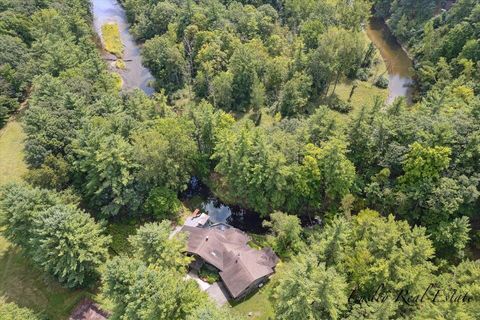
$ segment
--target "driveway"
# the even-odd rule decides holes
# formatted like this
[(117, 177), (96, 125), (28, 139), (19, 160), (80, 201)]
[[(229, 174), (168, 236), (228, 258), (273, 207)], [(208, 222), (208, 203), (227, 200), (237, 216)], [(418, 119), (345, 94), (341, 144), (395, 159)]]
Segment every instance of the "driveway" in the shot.
[(216, 282), (212, 285), (204, 281), (199, 278), (195, 271), (191, 271), (184, 277), (187, 279), (191, 279), (195, 280), (198, 284), (201, 290), (206, 292), (210, 297), (212, 299), (220, 306), (221, 306), (228, 302), (229, 295), (227, 291), (222, 282)]
[(196, 281), (202, 291), (206, 291), (211, 285), (208, 283), (200, 279), (198, 275), (195, 272), (191, 271), (189, 271), (185, 278), (188, 279), (192, 279)]
[(221, 282), (217, 282), (213, 284), (206, 290), (206, 291), (211, 298), (220, 306), (222, 306), (226, 303), (228, 302), (228, 294), (225, 288)]

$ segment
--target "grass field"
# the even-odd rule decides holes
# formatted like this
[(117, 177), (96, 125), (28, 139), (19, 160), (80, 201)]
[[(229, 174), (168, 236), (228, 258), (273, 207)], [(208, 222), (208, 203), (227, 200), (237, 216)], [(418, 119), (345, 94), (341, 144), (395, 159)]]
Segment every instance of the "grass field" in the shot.
[(4, 128), (0, 130), (0, 185), (13, 181), (17, 181), (21, 180), (22, 175), (26, 173), (27, 168), (23, 159), (24, 158), (23, 147), (23, 141), (25, 137), (25, 134), (21, 125), (18, 121), (15, 120), (8, 122)]
[(104, 46), (107, 51), (113, 54), (119, 58), (121, 58), (123, 53), (123, 46), (120, 35), (118, 23), (111, 23), (106, 23), (101, 27)]
[(19, 249), (13, 246), (0, 235), (0, 295), (5, 297), (10, 302), (14, 302), (23, 307), (27, 307), (49, 319), (56, 320), (62, 320), (67, 319), (72, 309), (84, 296), (88, 295), (86, 291), (80, 290), (69, 290), (62, 287), (54, 280), (46, 276), (44, 272), (35, 268), (28, 259), (25, 258), (20, 254)]
[(249, 295), (243, 300), (236, 302), (231, 303), (232, 309), (237, 313), (249, 319), (262, 320), (267, 320), (274, 319), (274, 313), (272, 301), (270, 299), (270, 295), (272, 288), (272, 282), (270, 281), (263, 287), (253, 294)]
[[(385, 100), (387, 99), (388, 95), (388, 90), (379, 88), (373, 85), (373, 83), (369, 80), (368, 82), (358, 81), (358, 85), (351, 99), (351, 103), (354, 108), (352, 112), (355, 112), (355, 110), (359, 110), (361, 106), (366, 105), (371, 105), (374, 100), (375, 96), (378, 96)], [(353, 85), (351, 81), (346, 81), (338, 84), (335, 92), (341, 100), (347, 101), (348, 99)]]

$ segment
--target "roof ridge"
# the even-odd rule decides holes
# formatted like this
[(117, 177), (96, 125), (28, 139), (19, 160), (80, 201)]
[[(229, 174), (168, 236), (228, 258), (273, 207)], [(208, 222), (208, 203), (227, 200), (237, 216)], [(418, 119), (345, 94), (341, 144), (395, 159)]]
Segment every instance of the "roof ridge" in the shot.
[(243, 269), (247, 272), (249, 276), (251, 281), (257, 280), (256, 279), (245, 264), (246, 263), (243, 263), (242, 259), (239, 258), (242, 257), (239, 253), (238, 255), (238, 259), (235, 260), (236, 261), (238, 260), (240, 263), (242, 267), (242, 269)]

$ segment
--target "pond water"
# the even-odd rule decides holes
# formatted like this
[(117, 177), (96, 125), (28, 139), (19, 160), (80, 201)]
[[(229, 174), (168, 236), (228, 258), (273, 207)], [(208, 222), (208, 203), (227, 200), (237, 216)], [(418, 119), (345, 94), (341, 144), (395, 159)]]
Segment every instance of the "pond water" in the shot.
[(150, 95), (155, 91), (149, 85), (154, 79), (149, 70), (142, 65), (141, 58), (140, 49), (132, 36), (129, 32), (129, 25), (127, 21), (126, 15), (124, 10), (118, 2), (114, 0), (91, 0), (94, 24), (95, 29), (101, 39), (101, 28), (105, 23), (114, 22), (118, 23), (121, 39), (124, 46), (124, 52), (123, 59), (126, 64), (126, 70), (115, 70), (122, 76), (123, 82), (123, 88), (127, 90), (138, 88)]
[(366, 29), (367, 34), (370, 39), (378, 49), (387, 67), (389, 82), (388, 90), (389, 94), (387, 103), (390, 103), (398, 97), (406, 97), (407, 101), (411, 102), (412, 86), (413, 82), (412, 77), (412, 62), (389, 28), (383, 20), (379, 18), (371, 18)]
[[(190, 180), (187, 190), (181, 196), (182, 200), (187, 203), (191, 210), (200, 209), (200, 211), (209, 215), (210, 219), (213, 223), (226, 223), (246, 232), (258, 234), (264, 234), (269, 230), (261, 225), (264, 220), (259, 213), (241, 207), (236, 205), (228, 205), (222, 202), (210, 191), (208, 187), (195, 177)], [(321, 221), (317, 218), (306, 216), (300, 216), (300, 220), (303, 227), (309, 227), (320, 223)]]
[(213, 194), (205, 184), (195, 177), (190, 180), (187, 190), (181, 195), (182, 200), (186, 201), (189, 205), (192, 211), (198, 208), (200, 211), (209, 215), (210, 219), (213, 223), (226, 223), (247, 232), (250, 232), (258, 234), (264, 234), (267, 230), (262, 225), (263, 220), (259, 213), (236, 206), (232, 206), (224, 204), (217, 198)]

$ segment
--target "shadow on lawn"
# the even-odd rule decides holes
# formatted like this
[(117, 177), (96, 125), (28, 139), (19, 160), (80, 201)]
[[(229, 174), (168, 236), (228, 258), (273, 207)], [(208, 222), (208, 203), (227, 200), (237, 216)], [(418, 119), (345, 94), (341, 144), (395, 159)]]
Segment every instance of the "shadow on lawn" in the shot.
[(86, 290), (71, 290), (63, 287), (53, 279), (37, 268), (25, 257), (21, 253), (20, 249), (12, 245), (0, 235), (0, 296), (4, 296), (7, 301), (13, 302), (22, 307), (26, 307), (53, 320), (67, 319), (71, 311), (82, 298), (89, 295)]

